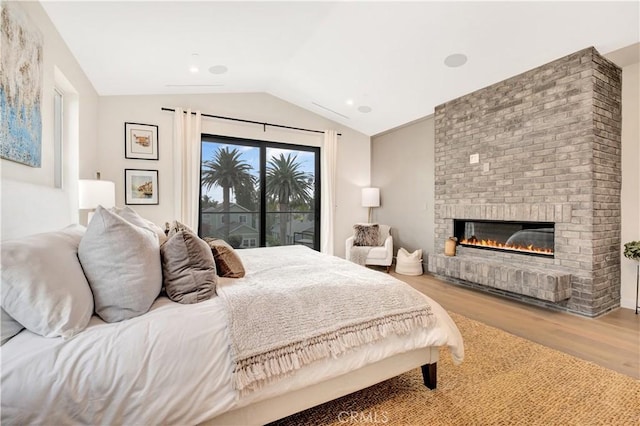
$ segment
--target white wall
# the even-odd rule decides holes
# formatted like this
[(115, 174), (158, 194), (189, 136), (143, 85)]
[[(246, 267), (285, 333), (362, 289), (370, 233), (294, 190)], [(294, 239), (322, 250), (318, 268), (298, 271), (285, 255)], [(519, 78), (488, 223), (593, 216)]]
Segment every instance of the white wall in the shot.
[(381, 207), (374, 209), (374, 220), (391, 226), (394, 239), (394, 257), (398, 248), (403, 247), (410, 251), (422, 248), (424, 260), (427, 253), (433, 251), (434, 243), (434, 122), (433, 115), (421, 120), (373, 137), (372, 142), (372, 185), (381, 188)]
[(622, 84), (622, 175), (621, 208), (622, 212), (621, 225), (621, 306), (635, 310), (636, 296), (636, 269), (637, 263), (625, 258), (622, 254), (624, 243), (640, 240), (640, 118), (640, 64), (636, 63), (623, 67)]
[[(2, 181), (7, 179), (36, 185), (51, 189), (54, 185), (53, 140), (53, 90), (56, 84), (64, 86), (64, 90), (69, 92), (68, 100), (74, 104), (65, 105), (69, 113), (75, 112), (76, 120), (67, 124), (72, 127), (65, 129), (70, 137), (64, 145), (64, 169), (63, 192), (71, 213), (70, 221), (77, 220), (77, 185), (78, 175), (96, 167), (96, 148), (98, 95), (44, 11), (39, 2), (11, 2), (13, 6), (23, 9), (34, 25), (39, 29), (43, 36), (43, 86), (41, 111), (42, 115), (42, 164), (40, 168), (35, 168), (2, 159), (0, 163)], [(7, 212), (12, 209), (3, 207), (17, 203), (29, 204), (24, 198), (14, 199), (6, 193), (2, 197), (2, 228), (10, 227), (12, 221), (21, 218), (9, 217)]]
[[(98, 129), (98, 159), (97, 168), (84, 177), (92, 177), (95, 171), (100, 171), (102, 178), (114, 181), (116, 185), (116, 205), (124, 205), (124, 168), (159, 170), (159, 205), (131, 206), (140, 214), (160, 225), (175, 218), (173, 207), (173, 170), (172, 155), (173, 113), (161, 111), (162, 107), (200, 110), (204, 113), (319, 130), (334, 129), (343, 134), (338, 139), (336, 224), (335, 229), (335, 255), (344, 256), (344, 242), (352, 231), (352, 224), (363, 220), (367, 211), (360, 206), (360, 188), (369, 184), (370, 174), (370, 137), (267, 94), (259, 93), (243, 94), (173, 95), (141, 96), (116, 96), (100, 97)], [(207, 118), (202, 119), (202, 133), (231, 136), (320, 147), (323, 135), (268, 127), (265, 133), (262, 126)], [(159, 125), (159, 161), (124, 159), (124, 125), (125, 121)]]

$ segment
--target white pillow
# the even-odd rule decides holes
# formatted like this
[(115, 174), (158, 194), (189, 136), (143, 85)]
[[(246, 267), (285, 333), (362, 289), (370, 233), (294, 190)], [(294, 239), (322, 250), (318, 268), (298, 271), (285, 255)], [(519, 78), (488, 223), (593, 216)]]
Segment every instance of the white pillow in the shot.
[(147, 312), (160, 292), (162, 284), (162, 273), (158, 237), (153, 231), (135, 225), (118, 215), (98, 206), (84, 236), (79, 245), (79, 258), (93, 293), (96, 313), (107, 322), (115, 322), (138, 316)]
[(2, 280), (2, 307), (10, 316), (29, 330), (44, 337), (58, 337), (69, 338), (83, 330), (87, 325), (93, 312), (93, 297), (77, 256), (78, 246), (86, 229), (79, 225), (72, 225), (60, 231), (35, 235), (19, 239), (2, 242), (1, 247), (0, 265)]
[(108, 210), (122, 217), (133, 224), (143, 228), (147, 228), (154, 232), (158, 236), (160, 245), (168, 239), (163, 229), (154, 223), (146, 219), (139, 215), (136, 211), (126, 205), (124, 208), (114, 207)]
[(1, 326), (0, 324), (1, 332), (1, 336), (0, 345), (3, 345), (14, 336), (24, 329), (24, 327), (9, 315), (4, 309), (0, 309), (0, 313), (1, 319), (0, 318)]

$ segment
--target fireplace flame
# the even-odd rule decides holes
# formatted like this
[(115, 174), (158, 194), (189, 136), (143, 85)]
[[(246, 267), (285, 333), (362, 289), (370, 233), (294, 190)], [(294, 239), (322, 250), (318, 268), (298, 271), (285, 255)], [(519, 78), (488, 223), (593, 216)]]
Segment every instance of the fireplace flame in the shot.
[(506, 250), (540, 254), (553, 255), (554, 253), (553, 249), (547, 248), (540, 248), (533, 245), (515, 245), (503, 243), (493, 240), (480, 240), (473, 238), (468, 239), (463, 239), (459, 242), (464, 245), (485, 247), (501, 249)]

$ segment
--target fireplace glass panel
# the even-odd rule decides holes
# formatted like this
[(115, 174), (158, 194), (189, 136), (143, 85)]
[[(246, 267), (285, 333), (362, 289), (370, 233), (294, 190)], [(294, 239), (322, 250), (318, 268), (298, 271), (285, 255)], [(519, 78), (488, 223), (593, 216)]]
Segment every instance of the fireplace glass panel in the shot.
[(487, 221), (454, 219), (454, 235), (458, 238), (458, 243), (464, 246), (486, 249), (505, 251), (544, 256), (553, 256), (554, 250), (554, 223), (545, 222)]

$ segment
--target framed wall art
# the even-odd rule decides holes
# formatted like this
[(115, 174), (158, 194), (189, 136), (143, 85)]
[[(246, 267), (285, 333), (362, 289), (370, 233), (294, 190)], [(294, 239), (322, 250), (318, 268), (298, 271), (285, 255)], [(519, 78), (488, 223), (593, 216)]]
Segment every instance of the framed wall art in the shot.
[(158, 170), (125, 169), (125, 205), (155, 205), (159, 204), (158, 174)]
[(130, 159), (159, 160), (158, 149), (158, 126), (138, 123), (125, 122), (125, 158)]

